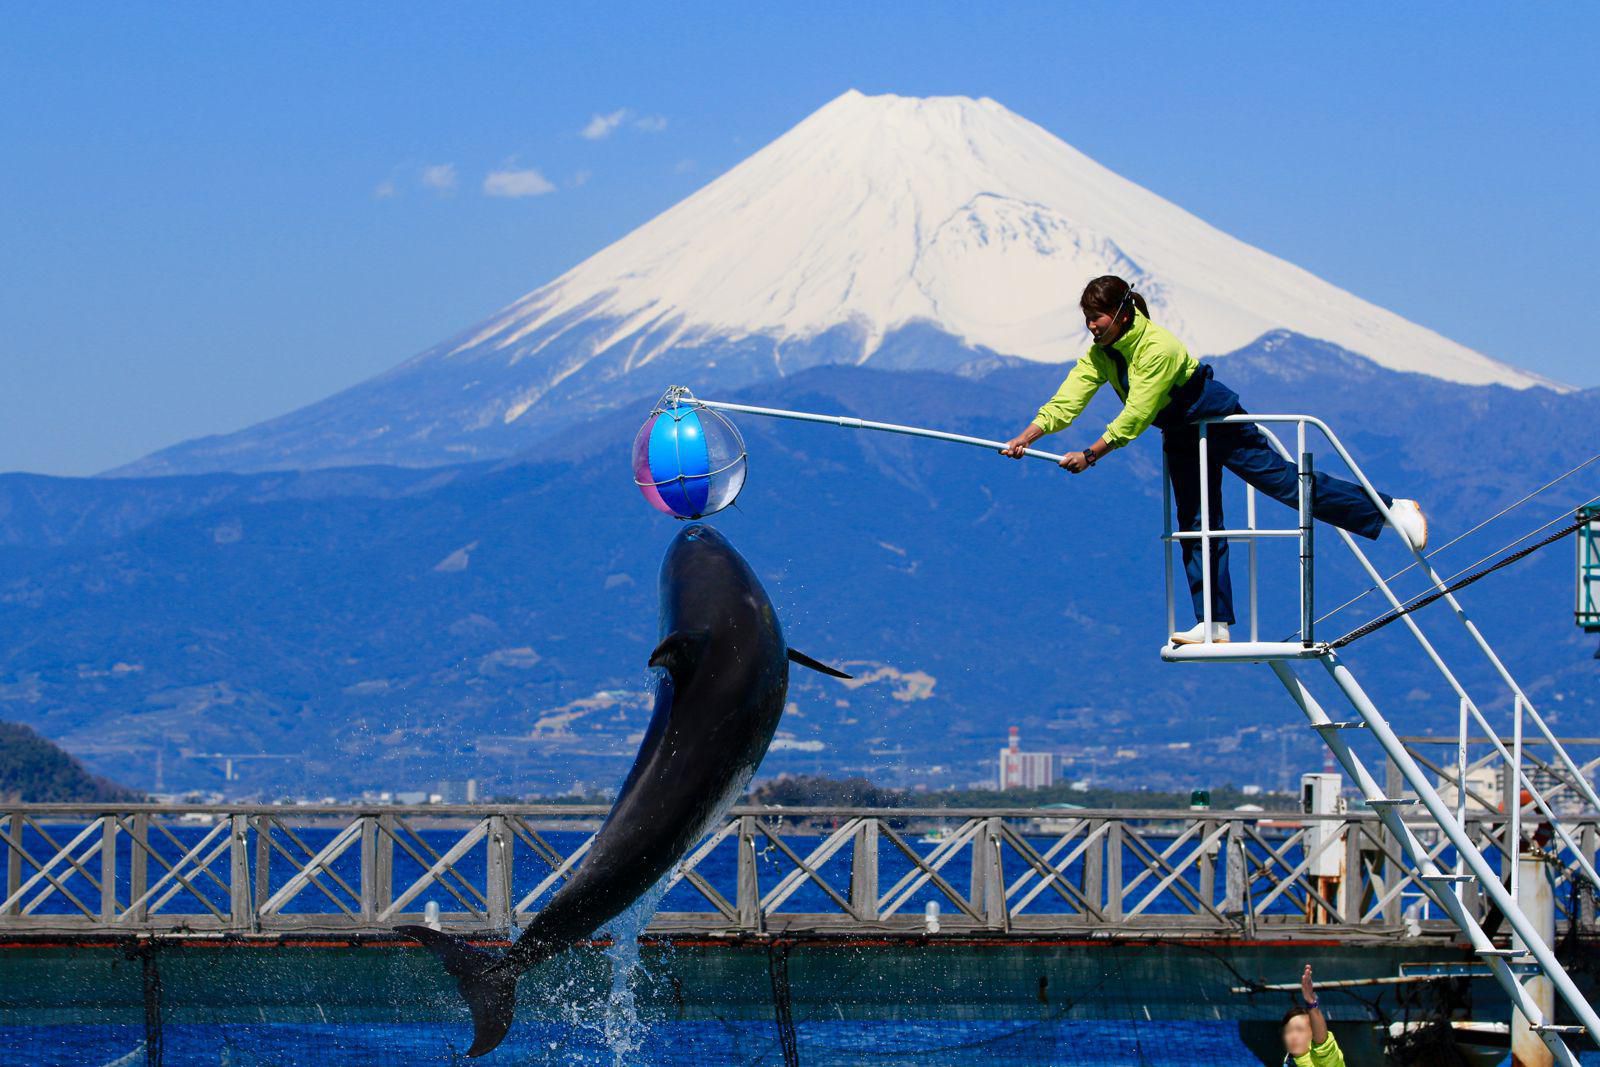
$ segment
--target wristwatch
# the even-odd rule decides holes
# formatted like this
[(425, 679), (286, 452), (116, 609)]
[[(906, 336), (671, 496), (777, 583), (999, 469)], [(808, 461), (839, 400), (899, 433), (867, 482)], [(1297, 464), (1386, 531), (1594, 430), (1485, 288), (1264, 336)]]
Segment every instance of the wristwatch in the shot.
[(1096, 464), (1097, 458), (1092, 451), (1092, 446), (1085, 448), (1082, 453), (1085, 459), (1086, 467), (1091, 467)]
[(1320, 998), (1315, 996), (1305, 1002), (1306, 1010), (1316, 1010), (1319, 1006)]

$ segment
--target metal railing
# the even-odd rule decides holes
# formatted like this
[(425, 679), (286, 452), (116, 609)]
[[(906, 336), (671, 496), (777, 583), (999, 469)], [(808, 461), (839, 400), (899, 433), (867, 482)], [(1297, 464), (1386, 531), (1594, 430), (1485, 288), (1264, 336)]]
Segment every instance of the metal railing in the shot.
[[(1511, 862), (1503, 879), (1466, 825), (1466, 788), (1458, 788), (1453, 812), (1336, 650), (1363, 633), (1362, 629), (1332, 643), (1315, 641), (1313, 543), (1311, 527), (1312, 457), (1307, 445), (1307, 428), (1317, 429), (1382, 515), (1387, 527), (1400, 531), (1382, 497), (1328, 425), (1309, 415), (1251, 415), (1200, 420), (1198, 465), (1200, 529), (1176, 535), (1171, 528), (1171, 490), (1166, 489), (1166, 582), (1169, 622), (1175, 622), (1171, 545), (1197, 535), (1201, 554), (1204, 635), (1201, 643), (1161, 651), (1168, 661), (1266, 662), (1354, 783), (1416, 865), (1427, 894), (1467, 936), (1518, 1010), (1514, 1024), (1544, 1043), (1560, 1064), (1576, 1064), (1576, 1058), (1560, 1037), (1568, 1030), (1549, 1021), (1553, 1003), (1539, 1005), (1501, 950), (1492, 944), (1469, 905), (1469, 894), (1484, 893), (1514, 929), (1520, 944), (1511, 952), (1545, 977), (1592, 1038), (1600, 1042), (1600, 1016), (1558, 961), (1546, 935), (1542, 937), (1518, 903), (1519, 863)], [(1505, 839), (1521, 850), (1522, 795), (1526, 794), (1561, 851), (1579, 869), (1591, 888), (1600, 884), (1592, 853), (1586, 853), (1575, 829), (1558, 815), (1525, 764), (1524, 725), (1530, 723), (1552, 750), (1553, 759), (1590, 808), (1600, 807), (1600, 797), (1444, 580), (1418, 548), (1410, 546), (1414, 564), (1432, 585), (1428, 599), (1443, 599), (1506, 688), (1512, 704), (1512, 740), (1508, 747), (1386, 579), (1346, 530), (1336, 532), (1390, 608), (1386, 621), (1401, 621), (1459, 702), (1456, 773), (1465, 786), (1467, 734), (1475, 726), (1485, 732), (1505, 770), (1511, 802)], [(1288, 532), (1255, 530), (1253, 487), (1249, 499), (1249, 529), (1217, 532), (1210, 529), (1208, 432), (1212, 424), (1257, 424), (1279, 454), (1296, 467), (1300, 552), (1300, 629), (1298, 642), (1260, 642), (1257, 633), (1255, 540)], [(1212, 540), (1227, 535), (1246, 539), (1250, 547), (1251, 641), (1235, 644), (1213, 642), (1211, 594)], [(1455, 850), (1454, 870), (1447, 872), (1438, 855), (1396, 814), (1407, 798), (1380, 787), (1352, 746), (1354, 732), (1372, 737), (1446, 840)], [(1296, 659), (1317, 659), (1357, 714), (1353, 721), (1333, 721), (1294, 669)], [(1270, 429), (1273, 423), (1294, 423), (1297, 450), (1292, 455)]]
[[(1319, 937), (1368, 934), (1405, 925), (1407, 901), (1421, 900), (1429, 888), (1372, 811), (1319, 817), (1292, 812), (951, 809), (738, 808), (679, 865), (648, 928), (651, 933), (730, 935), (771, 933), (930, 933), (1258, 936), (1313, 928)], [(383, 934), (400, 923), (434, 921), (447, 929), (505, 934), (525, 924), (583, 861), (605, 808), (571, 806), (429, 806), (384, 808), (130, 805), (115, 808), (32, 804), (0, 808), (0, 847), (7, 868), (0, 934), (177, 934), (206, 935)], [(1468, 833), (1479, 847), (1508, 856), (1508, 816), (1485, 811), (1467, 819)], [(1575, 823), (1589, 858), (1600, 843), (1600, 815), (1585, 815)], [(1339, 878), (1314, 877), (1313, 864), (1330, 848), (1341, 857)], [(1430, 849), (1448, 860), (1450, 842), (1440, 839)], [(1334, 833), (1313, 833), (1316, 823), (1334, 823)]]

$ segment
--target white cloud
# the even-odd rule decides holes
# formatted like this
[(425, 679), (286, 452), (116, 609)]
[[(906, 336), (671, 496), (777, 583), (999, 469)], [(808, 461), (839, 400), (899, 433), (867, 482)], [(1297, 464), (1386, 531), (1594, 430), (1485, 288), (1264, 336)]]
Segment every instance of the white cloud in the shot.
[(627, 119), (629, 112), (627, 108), (616, 110), (607, 114), (596, 114), (592, 116), (590, 121), (580, 132), (581, 137), (591, 140), (599, 140), (608, 136)]
[(374, 198), (379, 199), (388, 199), (397, 196), (399, 191), (394, 181), (390, 179), (386, 179), (380, 183), (374, 188), (373, 193)]
[(447, 195), (454, 192), (458, 183), (458, 177), (455, 165), (451, 163), (428, 165), (422, 169), (420, 179), (422, 185), (441, 195)]
[(678, 161), (674, 168), (674, 172), (680, 174), (690, 173), (696, 169), (696, 162), (692, 159), (685, 158)]
[(557, 187), (536, 169), (530, 168), (496, 170), (488, 174), (484, 180), (482, 190), (488, 196), (512, 198), (534, 197), (554, 192)]
[(650, 116), (640, 116), (634, 123), (635, 127), (642, 131), (655, 133), (664, 131), (667, 127), (667, 120), (664, 116), (654, 115)]
[(592, 176), (592, 171), (585, 169), (575, 173), (571, 181), (572, 188), (579, 188), (587, 184)]

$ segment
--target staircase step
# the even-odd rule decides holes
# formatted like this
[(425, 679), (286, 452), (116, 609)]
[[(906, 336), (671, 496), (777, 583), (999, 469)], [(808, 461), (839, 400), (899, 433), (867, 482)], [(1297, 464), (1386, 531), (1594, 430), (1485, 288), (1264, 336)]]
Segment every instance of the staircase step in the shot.
[(1354, 729), (1367, 729), (1367, 723), (1363, 721), (1342, 721), (1340, 722), (1333, 722), (1313, 724), (1313, 729), (1320, 731)]
[(1536, 1033), (1569, 1034), (1575, 1035), (1586, 1033), (1586, 1028), (1580, 1025), (1552, 1024), (1536, 1024), (1529, 1028)]

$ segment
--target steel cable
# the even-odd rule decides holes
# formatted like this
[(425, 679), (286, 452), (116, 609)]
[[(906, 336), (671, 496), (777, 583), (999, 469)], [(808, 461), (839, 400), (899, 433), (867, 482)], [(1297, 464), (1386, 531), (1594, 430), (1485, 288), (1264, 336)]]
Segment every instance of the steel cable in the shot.
[[(1527, 494), (1446, 543), (1426, 554), (1425, 558), (1431, 559), (1569, 477), (1600, 460), (1600, 453), (1596, 453), (1576, 466)], [(1379, 586), (1373, 585), (1317, 618), (1315, 621), (1318, 625), (1378, 590)], [(1384, 579), (1385, 585), (1416, 568), (1419, 563), (1414, 562)], [(1559, 518), (1517, 539), (1517, 541), (1536, 534), (1541, 530), (1559, 520)]]
[[(1438, 600), (1559, 540), (1594, 521), (1588, 517), (1583, 517), (1541, 540), (1502, 558), (1458, 581), (1449, 578), (1442, 587), (1388, 612), (1351, 631), (1328, 645), (1328, 649), (1338, 649)], [(1530, 535), (1523, 535), (1518, 542)], [(1548, 523), (1541, 530), (1552, 524)]]

